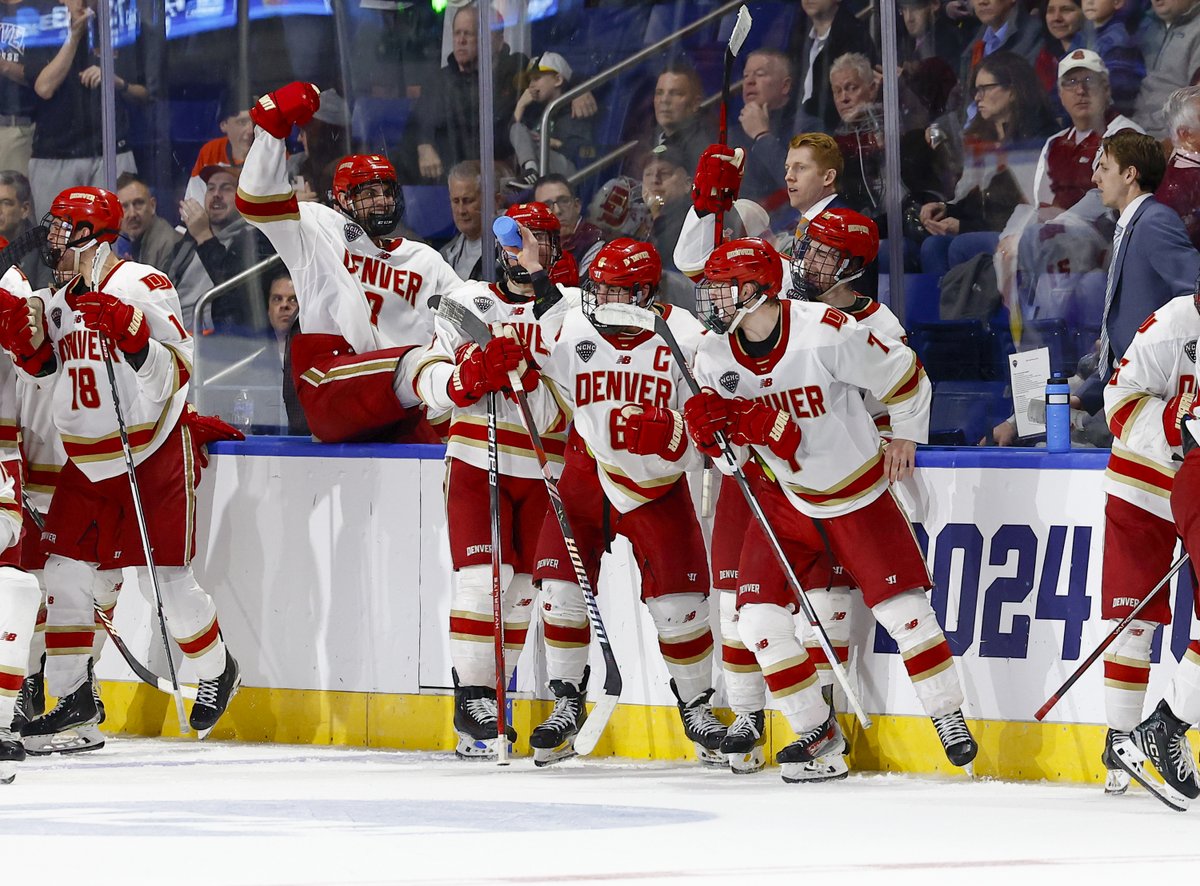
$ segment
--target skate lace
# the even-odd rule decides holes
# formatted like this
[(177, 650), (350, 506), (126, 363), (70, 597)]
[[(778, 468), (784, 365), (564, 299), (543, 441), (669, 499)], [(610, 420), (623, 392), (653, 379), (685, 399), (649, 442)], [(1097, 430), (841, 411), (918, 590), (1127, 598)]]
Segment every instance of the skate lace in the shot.
[(561, 697), (556, 700), (554, 708), (548, 718), (543, 722), (542, 727), (554, 730), (566, 730), (574, 727), (578, 716), (578, 698), (572, 697)]
[(196, 704), (214, 708), (217, 706), (219, 690), (219, 678), (208, 680), (200, 680), (197, 687)]
[(466, 700), (465, 708), (467, 712), (477, 723), (484, 724), (495, 723), (497, 716), (497, 702), (493, 698), (483, 697)]
[(688, 728), (695, 733), (702, 735), (721, 732), (724, 726), (712, 713), (711, 707), (705, 703), (684, 708), (684, 715)]
[(1172, 738), (1168, 745), (1168, 760), (1180, 781), (1192, 781), (1196, 779), (1197, 775), (1195, 764), (1192, 758), (1190, 748), (1185, 735), (1180, 735)]
[(728, 730), (728, 735), (732, 737), (738, 737), (746, 735), (756, 739), (762, 736), (752, 716), (741, 714), (737, 714), (734, 721), (730, 726)]
[(932, 719), (939, 737), (944, 747), (948, 747), (972, 740), (970, 733), (960, 712), (955, 712)]

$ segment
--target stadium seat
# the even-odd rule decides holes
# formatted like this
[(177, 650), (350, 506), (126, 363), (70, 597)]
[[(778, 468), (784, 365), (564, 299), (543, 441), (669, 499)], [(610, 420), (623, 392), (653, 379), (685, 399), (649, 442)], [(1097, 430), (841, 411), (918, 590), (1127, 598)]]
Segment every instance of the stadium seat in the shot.
[(427, 241), (441, 241), (453, 237), (457, 232), (454, 226), (447, 188), (443, 185), (425, 185), (411, 186), (405, 185), (403, 191), (406, 207), (404, 222), (417, 233), (420, 238)]
[(904, 278), (904, 292), (905, 328), (911, 328), (920, 323), (935, 322), (940, 319), (940, 292), (936, 275), (920, 273), (905, 273)]
[(922, 361), (931, 380), (938, 382), (952, 380), (993, 380), (996, 376), (995, 362), (993, 354), (994, 343), (989, 329), (980, 320), (955, 320), (916, 323), (909, 330), (909, 342)]
[(936, 445), (975, 445), (1011, 413), (1011, 403), (1005, 395), (1005, 383), (1001, 381), (944, 381), (935, 384), (930, 421), (929, 443)]

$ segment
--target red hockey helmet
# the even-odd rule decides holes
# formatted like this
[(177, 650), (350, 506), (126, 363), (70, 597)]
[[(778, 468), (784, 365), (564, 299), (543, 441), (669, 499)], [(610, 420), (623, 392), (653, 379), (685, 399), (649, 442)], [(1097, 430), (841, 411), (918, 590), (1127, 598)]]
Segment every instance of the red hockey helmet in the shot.
[(798, 240), (796, 253), (792, 260), (793, 297), (814, 301), (835, 285), (855, 280), (877, 256), (879, 248), (879, 233), (875, 222), (852, 209), (826, 209), (815, 217)]
[[(755, 310), (769, 298), (777, 298), (782, 288), (783, 259), (770, 243), (760, 238), (739, 238), (715, 248), (704, 265), (704, 276), (696, 285), (696, 297), (698, 316), (715, 333), (723, 334), (733, 331), (745, 316)], [(742, 290), (748, 284), (752, 287), (747, 293)]]
[(633, 304), (642, 307), (649, 307), (655, 300), (662, 273), (662, 261), (655, 247), (650, 243), (622, 237), (607, 244), (598, 252), (589, 269), (589, 279), (584, 288), (582, 303), (583, 313), (602, 331), (607, 331), (607, 327), (596, 322), (595, 311), (597, 305), (611, 303)]
[(55, 271), (67, 249), (80, 251), (99, 243), (112, 243), (119, 237), (123, 211), (116, 194), (100, 188), (83, 186), (65, 189), (55, 199), (41, 222), (47, 231), (42, 254), (44, 263)]
[[(539, 262), (548, 273), (555, 268), (562, 256), (560, 241), (560, 223), (545, 204), (536, 202), (514, 204), (507, 209), (504, 214), (522, 226), (528, 228), (539, 242)], [(527, 284), (531, 281), (528, 272), (515, 262), (515, 258), (496, 242), (498, 268), (509, 281), (521, 284)]]
[[(343, 157), (335, 168), (332, 184), (332, 191), (336, 204), (372, 237), (384, 236), (395, 228), (404, 212), (403, 191), (398, 187), (396, 172), (392, 163), (384, 156), (377, 154), (357, 154)], [(382, 189), (365, 190), (367, 185), (382, 184)]]

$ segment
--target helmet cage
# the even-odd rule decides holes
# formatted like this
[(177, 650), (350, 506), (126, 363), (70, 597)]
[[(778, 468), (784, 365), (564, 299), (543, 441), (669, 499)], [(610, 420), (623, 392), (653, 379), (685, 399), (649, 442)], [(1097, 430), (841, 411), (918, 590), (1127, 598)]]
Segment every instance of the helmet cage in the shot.
[[(378, 178), (352, 186), (345, 194), (346, 205), (341, 206), (343, 212), (359, 225), (371, 238), (384, 236), (394, 230), (403, 215), (404, 209), (403, 195), (394, 180)], [(382, 186), (382, 193), (367, 191)]]
[[(562, 257), (559, 233), (556, 231), (529, 229), (539, 244), (539, 263), (548, 274)], [(496, 258), (499, 271), (509, 282), (525, 285), (532, 283), (530, 273), (517, 262), (516, 255), (508, 252), (497, 240), (496, 245)]]
[[(849, 252), (805, 236), (799, 242), (791, 263), (792, 288), (788, 298), (809, 301), (817, 301), (834, 286), (852, 281), (862, 275), (866, 265), (863, 261)], [(813, 248), (815, 243), (821, 248)]]
[(115, 237), (120, 232), (112, 231), (95, 231), (92, 222), (86, 219), (77, 223), (68, 216), (48, 212), (43, 216), (42, 223), (47, 232), (41, 250), (43, 263), (52, 271), (57, 271), (64, 255), (69, 250), (81, 252), (99, 242), (98, 237), (105, 234), (111, 234)]
[[(704, 278), (697, 283), (695, 289), (697, 316), (706, 327), (715, 333), (723, 335), (734, 332), (746, 315), (754, 312), (771, 297), (766, 286), (757, 281), (715, 280)], [(744, 283), (749, 283), (753, 288), (749, 296), (743, 300), (741, 293)]]
[(590, 276), (582, 284), (581, 308), (584, 314), (600, 334), (619, 334), (641, 331), (637, 328), (614, 326), (598, 322), (595, 316), (596, 308), (603, 304), (628, 304), (647, 309), (651, 308), (657, 298), (658, 285), (634, 284), (633, 287), (594, 281)]

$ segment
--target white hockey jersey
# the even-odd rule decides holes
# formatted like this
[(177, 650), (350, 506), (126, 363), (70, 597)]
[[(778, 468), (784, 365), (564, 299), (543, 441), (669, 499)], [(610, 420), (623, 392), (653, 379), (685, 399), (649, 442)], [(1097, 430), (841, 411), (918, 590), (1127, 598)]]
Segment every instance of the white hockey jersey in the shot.
[[(696, 380), (726, 396), (742, 396), (788, 412), (803, 432), (796, 457), (801, 469), (796, 471), (764, 447), (756, 447), (757, 457), (774, 475), (794, 507), (811, 517), (834, 517), (850, 513), (870, 503), (887, 489), (880, 436), (859, 391), (867, 390), (889, 411), (895, 437), (921, 443), (927, 440), (932, 388), (914, 352), (902, 343), (856, 321), (844, 312), (818, 303), (781, 300), (781, 336), (772, 351), (759, 359), (744, 352), (735, 336), (704, 335), (695, 359)], [(713, 460), (720, 470), (727, 471), (723, 458)]]
[[(466, 408), (458, 407), (444, 399), (446, 382), (454, 365), (457, 350), (470, 341), (443, 316), (435, 316), (435, 342), (420, 358), (412, 373), (431, 413), (452, 409), (446, 455), (482, 469), (487, 469), (487, 409), (486, 398)], [(498, 285), (473, 281), (442, 296), (455, 300), (493, 329), (499, 324), (512, 326), (539, 367), (546, 359), (569, 305), (579, 301), (577, 290), (564, 290), (568, 294), (539, 319), (534, 316), (532, 301), (518, 303), (510, 302)], [(541, 478), (541, 471), (517, 404), (505, 396), (497, 396), (497, 414), (498, 470), (503, 475), (527, 478)], [(540, 432), (548, 461), (558, 472), (564, 461), (566, 441), (566, 417), (547, 386), (539, 384), (527, 397), (534, 420)]]
[[(889, 307), (866, 296), (859, 296), (854, 304), (843, 310), (860, 323), (906, 345), (908, 340), (905, 330)], [(891, 440), (893, 435), (888, 410), (867, 390), (862, 391), (867, 408), (883, 440)]]
[[(20, 459), (19, 444), (20, 437), (19, 430), (20, 399), (18, 392), (18, 372), (8, 352), (0, 351), (0, 462)], [(6, 271), (0, 279), (0, 287), (17, 297), (28, 299), (33, 293), (27, 278), (18, 266), (14, 265)]]
[(1196, 342), (1200, 332), (1200, 317), (1190, 295), (1175, 298), (1148, 317), (1134, 337), (1104, 389), (1105, 416), (1114, 437), (1104, 482), (1104, 491), (1173, 523), (1170, 498), (1174, 476), (1182, 459), (1182, 446), (1173, 446), (1166, 436), (1166, 424), (1178, 421), (1175, 416), (1165, 415), (1167, 402), (1179, 394), (1196, 393)]
[[(135, 462), (140, 463), (154, 453), (176, 425), (185, 407), (194, 343), (182, 325), (178, 294), (167, 277), (152, 266), (122, 260), (94, 287), (142, 310), (150, 329), (149, 354), (140, 369), (134, 371), (118, 348), (110, 347), (120, 402)], [(57, 357), (54, 373), (33, 380), (39, 387), (52, 389), (52, 416), (67, 456), (94, 482), (123, 474), (125, 467), (111, 389), (100, 345), (100, 334), (83, 325), (82, 316), (68, 305), (68, 291), (88, 291), (79, 277), (56, 291), (43, 289), (34, 295), (44, 302), (44, 325)]]
[(404, 239), (390, 240), (385, 249), (375, 245), (360, 226), (335, 209), (317, 203), (297, 201), (286, 170), (286, 144), (257, 127), (254, 144), (248, 154), (239, 179), (237, 206), (244, 217), (266, 235), (291, 272), (299, 304), (300, 326), (303, 332), (340, 335), (360, 354), (385, 348), (427, 344), (433, 335), (433, 317), (427, 303), (432, 294), (444, 294), (464, 283), (436, 250), (421, 243)]
[[(647, 330), (635, 336), (602, 336), (577, 306), (568, 312), (543, 372), (573, 414), (573, 423), (596, 462), (600, 483), (609, 502), (623, 514), (666, 494), (687, 470), (701, 465), (702, 457), (691, 445), (677, 462), (654, 455), (636, 455), (619, 445), (622, 428), (621, 409), (630, 404), (680, 410), (690, 394), (682, 372), (664, 340)], [(686, 356), (695, 351), (704, 328), (688, 311), (667, 305), (661, 310)]]

